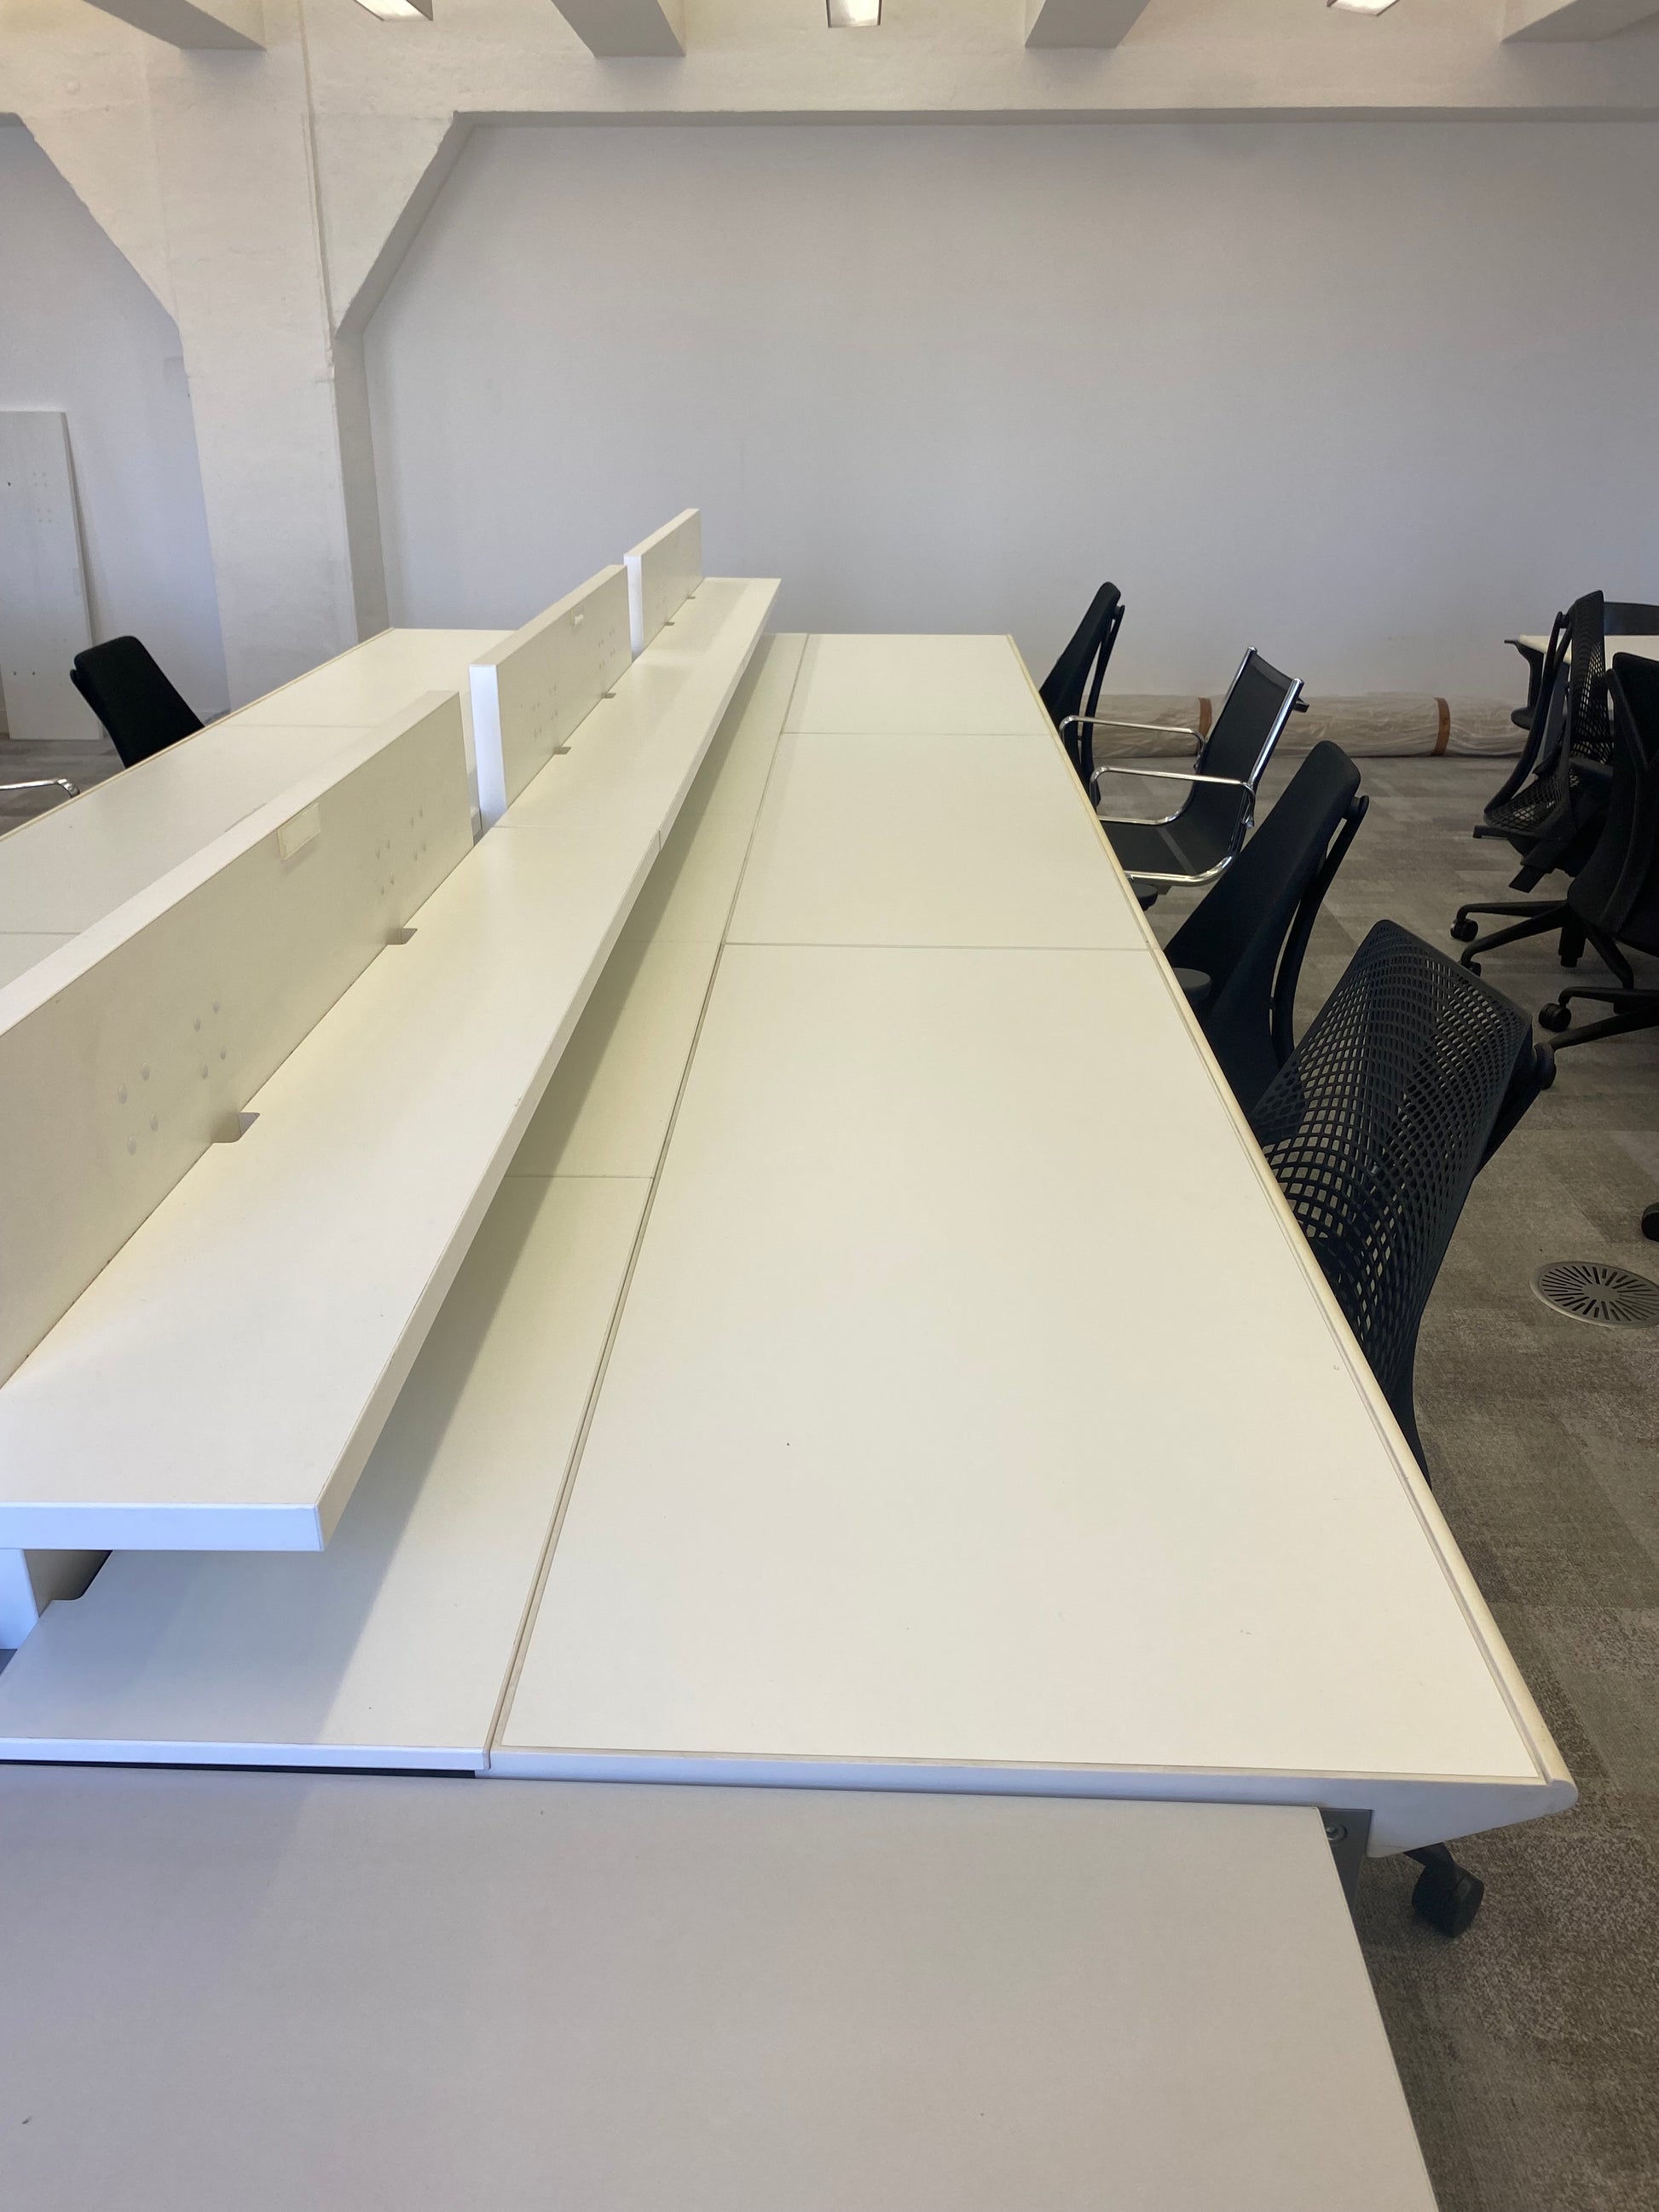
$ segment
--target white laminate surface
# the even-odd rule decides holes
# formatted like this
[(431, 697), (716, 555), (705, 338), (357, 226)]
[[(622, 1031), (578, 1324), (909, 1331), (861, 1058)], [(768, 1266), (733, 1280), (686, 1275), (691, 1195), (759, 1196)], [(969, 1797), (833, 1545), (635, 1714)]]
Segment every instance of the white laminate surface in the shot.
[(227, 716), (228, 725), (246, 726), (280, 723), (317, 726), (380, 720), (410, 701), (432, 690), (453, 691), (461, 696), (467, 712), (471, 663), (501, 643), (510, 633), (501, 629), (425, 629), (395, 628), (382, 632)]
[(0, 932), (0, 988), (34, 966), (45, 956), (69, 941), (71, 933), (48, 933)]
[(183, 1774), (15, 1768), (0, 1774), (0, 1955), (26, 2001), (0, 2008), (6, 2200), (32, 2212), (164, 2212), (234, 2203), (240, 2212), (450, 2212), (465, 2204), (498, 2212), (1433, 2212), (1433, 2199), (1316, 1814), (1294, 1809), (996, 1801), (900, 1796), (439, 1783), (398, 1778)]
[(1517, 1713), (1501, 1646), (1463, 1583), (1426, 1490), (1380, 1427), (1288, 1218), (1188, 1036), (1164, 966), (1152, 953), (726, 947), (495, 1764), (534, 1772), (984, 1778), (986, 1786), (1291, 1798), (1373, 1807), (1379, 1845), (1458, 1833), (1570, 1802), (1572, 1790)]
[(516, 1178), (502, 1186), (325, 1553), (117, 1552), (79, 1601), (53, 1605), (0, 1678), (0, 1757), (480, 1767), (649, 1187), (647, 1181)]
[(903, 731), (916, 735), (1042, 734), (1049, 725), (1012, 640), (1001, 635), (813, 635), (808, 641), (797, 693), (786, 728), (804, 732), (871, 734)]
[(211, 843), (240, 821), (371, 735), (391, 714), (390, 709), (345, 725), (219, 723), (112, 777), (0, 837), (0, 931), (74, 934), (92, 925)]
[[(1621, 652), (1644, 658), (1659, 658), (1659, 636), (1624, 634), (1610, 630), (1606, 636), (1606, 653), (1609, 663), (1614, 653)], [(1522, 636), (1516, 641), (1542, 654), (1547, 652), (1549, 641), (1547, 635)]]
[(1103, 851), (1100, 830), (1077, 778), (1058, 747), (1016, 736), (786, 735), (781, 738), (729, 935), (733, 942), (1145, 949), (1138, 908)]

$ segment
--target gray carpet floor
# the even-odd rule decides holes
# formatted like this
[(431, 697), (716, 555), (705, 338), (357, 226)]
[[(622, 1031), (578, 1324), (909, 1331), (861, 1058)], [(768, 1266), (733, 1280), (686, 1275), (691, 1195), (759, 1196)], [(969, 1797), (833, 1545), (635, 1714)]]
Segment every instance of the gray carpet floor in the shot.
[[(1562, 1054), (1558, 1080), (1476, 1184), (1421, 1334), (1416, 1397), (1437, 1497), (1579, 1783), (1581, 1802), (1570, 1815), (1470, 1839), (1460, 1855), (1489, 1885), (1482, 1916), (1463, 1940), (1448, 1944), (1410, 1913), (1411, 1863), (1372, 1861), (1363, 1877), (1358, 1914), (1366, 1956), (1443, 2212), (1653, 2212), (1659, 2204), (1659, 1331), (1611, 1332), (1556, 1317), (1531, 1292), (1532, 1273), (1549, 1258), (1607, 1258), (1659, 1278), (1659, 1248), (1640, 1238), (1641, 1208), (1659, 1194), (1659, 1030)], [(1502, 896), (1514, 865), (1505, 848), (1472, 841), (1468, 830), (1503, 769), (1492, 761), (1420, 760), (1364, 762), (1371, 811), (1319, 921), (1304, 974), (1299, 1013), (1305, 1023), (1374, 920), (1386, 914), (1440, 944), (1460, 898)], [(1491, 955), (1485, 975), (1532, 1012), (1559, 987), (1551, 939)], [(68, 772), (88, 784), (117, 763), (97, 749), (0, 745), (0, 776)], [(0, 829), (35, 810), (35, 800), (0, 799)], [(1182, 908), (1170, 899), (1157, 913), (1166, 934)]]
[[(1659, 1196), (1659, 1030), (1562, 1052), (1556, 1082), (1477, 1182), (1437, 1285), (1421, 1335), (1415, 1395), (1437, 1497), (1580, 1786), (1580, 1805), (1571, 1814), (1470, 1839), (1458, 1855), (1488, 1883), (1483, 1913), (1463, 1939), (1449, 1944), (1410, 1913), (1411, 1863), (1370, 1862), (1358, 1899), (1361, 1940), (1443, 2212), (1652, 2212), (1659, 2204), (1659, 1331), (1601, 1329), (1556, 1316), (1529, 1288), (1534, 1270), (1551, 1258), (1607, 1258), (1659, 1279), (1659, 1246), (1642, 1241), (1641, 1209)], [(1451, 951), (1446, 927), (1460, 899), (1504, 896), (1516, 863), (1507, 847), (1472, 840), (1469, 829), (1504, 770), (1502, 763), (1424, 759), (1361, 763), (1371, 808), (1320, 920), (1304, 973), (1298, 1012), (1304, 1024), (1374, 920), (1387, 915)], [(1564, 982), (1551, 937), (1498, 951), (1482, 961), (1484, 976), (1533, 1014)], [(1182, 910), (1166, 900), (1155, 913), (1166, 935)], [(1584, 982), (1608, 980), (1589, 955), (1578, 969)], [(1659, 963), (1638, 963), (1638, 981), (1659, 983)]]

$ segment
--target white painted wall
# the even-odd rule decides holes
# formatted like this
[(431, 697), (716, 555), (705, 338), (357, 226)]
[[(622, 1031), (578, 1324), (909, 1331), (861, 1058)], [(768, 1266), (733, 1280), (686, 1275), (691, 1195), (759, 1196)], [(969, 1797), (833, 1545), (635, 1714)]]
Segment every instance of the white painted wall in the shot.
[(1012, 629), (1036, 665), (1045, 665), (1103, 574), (1119, 581), (1130, 607), (1113, 679), (1121, 690), (1214, 688), (1252, 641), (1324, 690), (1510, 691), (1520, 665), (1500, 641), (1584, 587), (1659, 599), (1659, 125), (1639, 123), (1382, 120), (1267, 123), (500, 128), (474, 136), (368, 329), (369, 370), (393, 621), (517, 623), (686, 503), (703, 507), (709, 572), (781, 574), (780, 627)]
[(191, 404), (175, 324), (23, 128), (0, 123), (0, 407), (57, 410), (67, 415), (82, 522), (94, 637), (132, 632), (141, 636), (201, 715), (223, 711), (227, 686)]

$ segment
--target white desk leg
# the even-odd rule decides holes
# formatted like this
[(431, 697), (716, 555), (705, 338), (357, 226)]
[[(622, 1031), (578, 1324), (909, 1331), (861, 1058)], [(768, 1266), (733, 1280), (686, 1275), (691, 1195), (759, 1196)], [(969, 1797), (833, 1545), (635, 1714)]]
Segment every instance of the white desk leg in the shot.
[(77, 1598), (84, 1590), (108, 1553), (91, 1551), (58, 1549), (27, 1551), (0, 1548), (0, 1650), (10, 1650), (21, 1645), (35, 1626), (41, 1612), (56, 1598)]

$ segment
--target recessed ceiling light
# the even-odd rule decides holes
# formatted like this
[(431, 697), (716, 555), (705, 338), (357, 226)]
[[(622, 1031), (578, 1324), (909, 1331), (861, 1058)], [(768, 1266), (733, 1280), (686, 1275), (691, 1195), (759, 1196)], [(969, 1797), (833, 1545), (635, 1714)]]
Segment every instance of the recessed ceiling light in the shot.
[(882, 0), (827, 0), (828, 21), (830, 27), (872, 28), (880, 27)]
[(368, 12), (383, 20), (432, 20), (434, 0), (359, 0), (359, 3)]
[(1378, 15), (1395, 4), (1395, 0), (1326, 0), (1327, 6), (1371, 16)]

